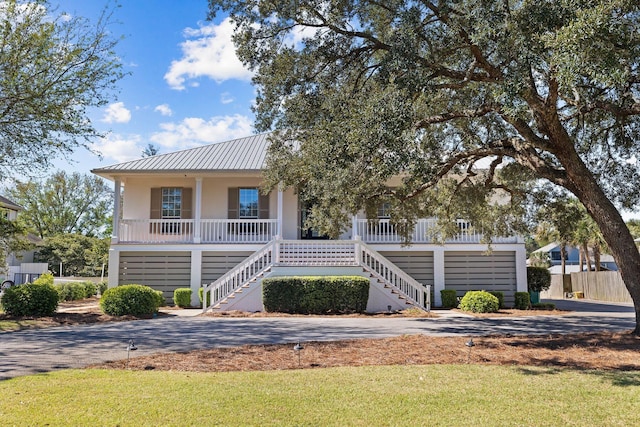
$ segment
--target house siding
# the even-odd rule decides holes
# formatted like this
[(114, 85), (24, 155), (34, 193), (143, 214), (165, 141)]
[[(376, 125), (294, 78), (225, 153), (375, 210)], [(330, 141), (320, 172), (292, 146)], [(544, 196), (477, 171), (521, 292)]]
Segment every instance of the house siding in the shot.
[(505, 297), (505, 305), (512, 306), (515, 301), (515, 293), (517, 288), (516, 271), (516, 257), (514, 252), (493, 252), (487, 255), (476, 252), (445, 252), (445, 289), (455, 289), (458, 296), (462, 296), (468, 291), (476, 290), (497, 291), (503, 292)]
[(214, 282), (223, 275), (235, 267), (253, 253), (249, 251), (247, 252), (203, 252), (202, 257), (202, 271), (201, 276), (202, 282), (208, 284)]
[(191, 261), (191, 252), (131, 252), (121, 251), (119, 262), (119, 284), (140, 284), (149, 286), (162, 292), (166, 301), (173, 302), (173, 293), (176, 288), (189, 287), (190, 283)]
[(424, 285), (434, 285), (434, 259), (433, 252), (422, 251), (418, 252), (397, 251), (379, 251), (379, 253), (420, 283)]

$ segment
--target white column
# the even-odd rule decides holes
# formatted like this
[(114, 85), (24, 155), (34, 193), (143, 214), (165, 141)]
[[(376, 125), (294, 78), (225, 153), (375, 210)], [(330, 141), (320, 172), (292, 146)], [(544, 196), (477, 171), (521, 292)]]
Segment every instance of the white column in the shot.
[(108, 277), (108, 287), (110, 288), (115, 287), (119, 285), (119, 249), (111, 247), (109, 251)]
[(198, 292), (202, 284), (202, 250), (191, 250), (191, 278), (190, 282), (191, 296), (191, 305), (196, 308), (200, 304)]
[(352, 239), (355, 240), (360, 240), (360, 236), (358, 234), (358, 219), (357, 215), (353, 215), (352, 218)]
[(434, 248), (433, 255), (434, 286), (434, 305), (439, 307), (442, 306), (442, 300), (440, 291), (445, 289), (445, 252), (443, 247)]
[(112, 230), (111, 243), (116, 245), (119, 241), (119, 227), (120, 223), (121, 189), (121, 180), (118, 178), (114, 178), (114, 203), (112, 223)]
[(516, 292), (528, 292), (527, 282), (526, 259), (526, 250), (524, 244), (519, 244), (515, 251), (516, 273)]
[(283, 239), (283, 192), (281, 184), (278, 188), (277, 199), (277, 234), (276, 238), (279, 240)]
[(202, 199), (202, 177), (198, 177), (194, 180), (196, 181), (195, 196), (195, 209), (194, 222), (195, 220), (194, 229), (194, 243), (198, 244), (201, 243), (201, 221)]

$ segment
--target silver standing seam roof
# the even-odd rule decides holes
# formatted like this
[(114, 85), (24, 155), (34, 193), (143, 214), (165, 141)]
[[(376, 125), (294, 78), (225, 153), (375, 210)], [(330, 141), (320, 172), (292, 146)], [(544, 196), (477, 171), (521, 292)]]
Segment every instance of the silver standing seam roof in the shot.
[(170, 153), (151, 156), (135, 160), (94, 169), (90, 171), (101, 176), (111, 176), (121, 173), (176, 172), (232, 171), (259, 171), (264, 169), (267, 150), (269, 143), (268, 139), (269, 133), (264, 133), (256, 135)]

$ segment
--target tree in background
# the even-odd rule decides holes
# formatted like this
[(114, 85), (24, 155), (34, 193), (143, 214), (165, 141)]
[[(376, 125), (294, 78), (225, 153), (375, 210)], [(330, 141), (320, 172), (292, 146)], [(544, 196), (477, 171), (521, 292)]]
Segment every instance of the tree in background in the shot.
[(149, 144), (143, 149), (142, 153), (142, 157), (150, 157), (159, 154), (159, 147), (151, 143), (147, 143)]
[(88, 109), (105, 105), (110, 99), (116, 83), (123, 75), (121, 62), (114, 50), (117, 42), (108, 28), (111, 23), (111, 11), (105, 10), (98, 22), (92, 23), (82, 17), (58, 12), (45, 0), (7, 0), (0, 4), (0, 157), (0, 177), (19, 171), (23, 175), (46, 169), (54, 158), (61, 156), (68, 157), (78, 147), (90, 148), (89, 143), (100, 134), (92, 125), (88, 115)]
[(58, 234), (45, 239), (43, 243), (39, 246), (36, 255), (37, 262), (47, 262), (51, 271), (58, 277), (61, 273), (60, 269), (62, 264), (62, 274), (65, 276), (100, 276), (104, 265), (108, 263), (109, 238), (100, 239), (95, 237), (89, 237), (79, 234)]
[(25, 228), (42, 238), (64, 233), (74, 233), (96, 237), (103, 236), (110, 223), (110, 217), (113, 205), (113, 191), (100, 177), (75, 172), (70, 174), (64, 171), (59, 171), (44, 180), (31, 180), (24, 182), (17, 181), (14, 187), (8, 190), (12, 199), (24, 208), (17, 221)]
[[(635, 304), (636, 334), (640, 335), (640, 255), (617, 207), (633, 209), (640, 203), (640, 138), (640, 5), (636, 0), (414, 1), (302, 0), (283, 2), (260, 0), (209, 0), (210, 18), (223, 9), (236, 23), (235, 41), (240, 58), (255, 72), (257, 130), (276, 129), (268, 162), (267, 186), (302, 187), (316, 203), (310, 216), (319, 231), (335, 235), (349, 224), (351, 215), (364, 206), (370, 217), (383, 201), (389, 204), (392, 220), (406, 230), (426, 214), (438, 216), (444, 233), (455, 233), (454, 218), (468, 218), (488, 236), (517, 231), (528, 189), (523, 184), (541, 178), (572, 193), (585, 207), (602, 232)], [(400, 175), (405, 178), (389, 189), (390, 178)], [(506, 204), (494, 204), (497, 193)]]

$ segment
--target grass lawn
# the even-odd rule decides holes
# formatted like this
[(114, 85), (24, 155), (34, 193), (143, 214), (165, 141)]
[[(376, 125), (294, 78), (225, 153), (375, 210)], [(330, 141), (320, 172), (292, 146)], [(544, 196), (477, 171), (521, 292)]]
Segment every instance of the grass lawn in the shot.
[(619, 426), (640, 425), (640, 372), (572, 370), (568, 369), (463, 365), (438, 365), (422, 366), (408, 365), (252, 372), (202, 373), (100, 370), (69, 370), (0, 381), (0, 419), (2, 425), (91, 425), (114, 426), (226, 425), (299, 425), (506, 426)]

